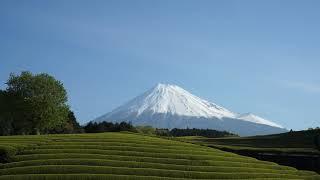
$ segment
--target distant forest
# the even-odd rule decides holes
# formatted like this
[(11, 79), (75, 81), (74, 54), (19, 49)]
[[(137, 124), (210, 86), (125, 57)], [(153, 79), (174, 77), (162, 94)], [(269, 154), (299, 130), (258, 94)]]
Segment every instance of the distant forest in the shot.
[(209, 129), (194, 129), (196, 128), (191, 129), (187, 128), (188, 129), (179, 129), (175, 128), (171, 130), (167, 129), (157, 129), (150, 126), (134, 126), (130, 123), (122, 122), (121, 123), (103, 122), (98, 123), (96, 122), (90, 122), (85, 126), (84, 127), (84, 131), (87, 133), (91, 133), (112, 132), (127, 131), (140, 133), (153, 135), (173, 137), (186, 136), (195, 136), (214, 137), (216, 138), (221, 137), (238, 136), (235, 134), (233, 134), (226, 131), (220, 131)]
[(172, 136), (176, 137), (183, 136), (199, 136), (217, 138), (222, 137), (237, 136), (239, 136), (238, 135), (225, 131), (221, 131), (210, 129), (195, 129), (197, 128), (189, 129), (190, 128), (184, 129), (179, 129), (175, 128), (171, 130), (165, 129), (158, 129), (156, 130), (158, 135), (165, 136)]

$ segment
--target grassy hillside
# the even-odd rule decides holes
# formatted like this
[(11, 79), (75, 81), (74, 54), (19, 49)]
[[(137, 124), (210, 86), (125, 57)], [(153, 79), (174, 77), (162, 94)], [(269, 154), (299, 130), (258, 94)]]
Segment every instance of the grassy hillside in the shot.
[(0, 164), (0, 180), (11, 179), (27, 180), (30, 179), (44, 179), (48, 180), (55, 179), (135, 179), (228, 179), (261, 179), (265, 178), (278, 179), (320, 179), (316, 173), (305, 171), (299, 171), (291, 167), (281, 166), (274, 163), (262, 161), (215, 149), (187, 143), (128, 133), (102, 133), (97, 134), (58, 135), (38, 136), (22, 136), (0, 137), (0, 153), (2, 164)]
[(300, 131), (278, 134), (262, 136), (244, 137), (236, 137), (216, 138), (194, 137), (184, 137), (178, 138), (184, 141), (206, 145), (221, 148), (236, 150), (248, 150), (266, 152), (277, 152), (281, 153), (282, 152), (287, 153), (298, 154), (296, 153), (315, 155), (320, 155), (319, 147), (316, 146), (316, 136), (320, 135), (320, 130), (310, 130), (306, 131)]
[(286, 133), (262, 136), (246, 137), (215, 138), (195, 137), (184, 137), (178, 138), (179, 140), (207, 146), (217, 148), (221, 150), (232, 152), (243, 155), (257, 158), (263, 160), (275, 162), (284, 165), (295, 167), (299, 169), (309, 170), (316, 171), (320, 174), (320, 153), (319, 149), (320, 141), (320, 129), (314, 130), (291, 132)]

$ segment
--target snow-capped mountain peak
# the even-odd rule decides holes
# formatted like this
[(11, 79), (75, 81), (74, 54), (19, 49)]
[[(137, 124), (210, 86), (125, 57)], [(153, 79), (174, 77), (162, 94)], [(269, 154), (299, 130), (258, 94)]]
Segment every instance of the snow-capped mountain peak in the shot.
[(244, 114), (235, 113), (223, 107), (211, 102), (207, 101), (196, 96), (176, 85), (166, 84), (162, 84), (160, 83), (144, 93), (112, 111), (95, 119), (94, 122), (110, 121), (113, 122), (123, 122), (121, 121), (131, 122), (135, 125), (149, 125), (158, 128), (192, 128), (224, 130), (236, 133), (240, 135), (258, 135), (283, 132), (287, 131), (277, 124), (250, 113)]
[(232, 112), (222, 107), (204, 100), (192, 94), (187, 91), (176, 85), (166, 84), (162, 84), (160, 83), (142, 95), (137, 97), (124, 106), (119, 107), (116, 111), (124, 111), (137, 112), (137, 116), (145, 112), (157, 113), (161, 113), (184, 116), (205, 117), (214, 117), (218, 118), (227, 117), (235, 117), (236, 115)]

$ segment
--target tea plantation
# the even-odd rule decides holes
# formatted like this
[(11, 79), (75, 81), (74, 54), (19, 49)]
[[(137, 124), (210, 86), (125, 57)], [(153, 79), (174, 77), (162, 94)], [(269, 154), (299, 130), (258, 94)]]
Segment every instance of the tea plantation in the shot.
[(271, 162), (260, 161), (256, 159), (193, 144), (124, 132), (122, 133), (80, 134), (66, 135), (21, 136), (6, 136), (0, 137), (0, 173), (0, 180), (36, 180), (41, 179), (50, 180), (69, 179), (73, 180), (102, 179), (146, 179), (150, 180), (165, 179), (173, 180), (184, 179), (320, 179), (320, 176), (313, 172), (305, 171), (299, 171), (294, 168), (285, 166), (281, 166)]
[(306, 154), (315, 155), (320, 155), (320, 129), (313, 130), (297, 131), (279, 134), (266, 135), (262, 136), (242, 137), (235, 137), (213, 138), (209, 138), (197, 136), (191, 136), (179, 137), (175, 138), (175, 139), (193, 143), (200, 144), (217, 148), (238, 151), (236, 150), (243, 151), (243, 150), (250, 151), (258, 152), (279, 153), (296, 154), (298, 153), (306, 155)]

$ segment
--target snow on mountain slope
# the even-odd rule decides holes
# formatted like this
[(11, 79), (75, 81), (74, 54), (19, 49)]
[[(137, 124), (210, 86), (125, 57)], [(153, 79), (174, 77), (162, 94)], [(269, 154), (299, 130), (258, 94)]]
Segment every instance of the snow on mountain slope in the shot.
[(203, 100), (198, 97), (193, 95), (187, 91), (175, 85), (162, 84), (158, 84), (157, 86), (148, 91), (142, 95), (137, 97), (128, 103), (123, 106), (119, 107), (114, 113), (121, 111), (133, 112), (137, 112), (137, 116), (141, 115), (143, 112), (162, 113), (168, 113), (174, 115), (188, 116), (201, 117), (218, 117), (216, 118), (229, 117), (233, 118), (237, 115), (228, 110), (213, 103)]
[[(163, 84), (158, 84), (158, 85), (116, 109), (94, 120), (94, 122), (109, 121), (115, 122), (128, 121), (132, 122), (135, 125), (149, 125), (160, 128), (208, 128), (220, 130), (228, 130), (237, 133), (247, 135), (253, 135), (282, 132), (284, 130), (280, 125), (252, 114), (242, 114), (235, 113), (214, 103), (206, 101), (175, 85)], [(255, 133), (250, 133), (251, 131)]]
[(258, 116), (251, 113), (247, 113), (237, 116), (237, 118), (242, 120), (249, 121), (255, 123), (263, 124), (276, 127), (283, 128), (282, 126), (268, 120), (262, 118)]

